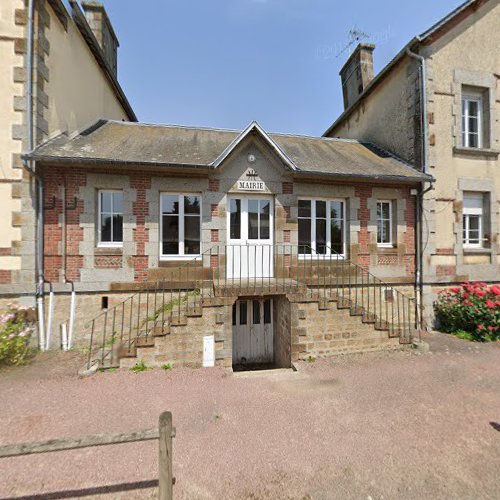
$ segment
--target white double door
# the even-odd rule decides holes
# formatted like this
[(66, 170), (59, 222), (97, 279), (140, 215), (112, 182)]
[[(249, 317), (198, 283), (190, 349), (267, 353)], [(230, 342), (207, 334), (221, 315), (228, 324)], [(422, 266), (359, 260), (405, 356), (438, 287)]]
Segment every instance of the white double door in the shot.
[(254, 196), (229, 196), (228, 200), (227, 215), (227, 249), (226, 262), (228, 279), (245, 279), (268, 278), (273, 276), (274, 259), (273, 244), (273, 229), (274, 209), (272, 197)]
[(241, 365), (259, 363), (271, 363), (274, 361), (273, 340), (273, 303), (272, 299), (241, 299), (236, 302), (233, 307), (233, 365)]

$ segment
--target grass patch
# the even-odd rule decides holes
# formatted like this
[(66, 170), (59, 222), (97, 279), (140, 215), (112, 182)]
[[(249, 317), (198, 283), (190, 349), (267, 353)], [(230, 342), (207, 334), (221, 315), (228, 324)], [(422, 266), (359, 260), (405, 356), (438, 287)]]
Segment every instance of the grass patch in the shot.
[(312, 356), (310, 356), (305, 360), (309, 363), (314, 363), (316, 360), (316, 358)]
[(161, 368), (164, 370), (170, 370), (172, 369), (172, 365), (170, 363), (166, 363), (166, 364), (161, 365)]
[(130, 368), (130, 371), (136, 372), (143, 372), (149, 369), (143, 360), (138, 361), (133, 367)]
[(472, 333), (462, 330), (459, 330), (455, 332), (454, 331), (453, 335), (461, 339), (471, 341), (476, 341), (476, 339)]

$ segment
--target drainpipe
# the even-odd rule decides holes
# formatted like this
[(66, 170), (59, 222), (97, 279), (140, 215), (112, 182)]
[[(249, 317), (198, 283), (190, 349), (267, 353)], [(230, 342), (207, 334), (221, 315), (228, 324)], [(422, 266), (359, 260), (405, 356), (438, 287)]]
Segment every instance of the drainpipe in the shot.
[[(417, 239), (416, 252), (416, 268), (415, 285), (418, 290), (419, 302), (420, 307), (416, 312), (416, 317), (419, 317), (420, 326), (422, 326), (423, 282), (423, 267), (424, 263), (423, 250), (423, 198), (425, 193), (433, 189), (433, 184), (425, 190), (425, 182), (423, 180), (419, 189), (416, 204)], [(421, 170), (426, 175), (428, 166), (428, 133), (427, 110), (427, 83), (425, 58), (422, 56), (413, 52), (408, 48), (406, 52), (409, 57), (418, 61), (420, 66), (419, 76), (420, 82), (421, 106), (421, 133), (422, 155)]]
[[(37, 222), (36, 255), (37, 281), (36, 298), (38, 313), (39, 345), (41, 350), (45, 350), (45, 336), (44, 295), (44, 280), (43, 275), (44, 271), (43, 254), (44, 245), (43, 234), (43, 183), (40, 175), (35, 172), (35, 165), (33, 161), (22, 161), (25, 167), (31, 175), (35, 177), (36, 190), (35, 217)], [(34, 148), (33, 120), (34, 114), (33, 91), (34, 84), (33, 79), (34, 43), (34, 24), (35, 0), (29, 0), (28, 7), (27, 76), (27, 132), (28, 150), (31, 154)]]

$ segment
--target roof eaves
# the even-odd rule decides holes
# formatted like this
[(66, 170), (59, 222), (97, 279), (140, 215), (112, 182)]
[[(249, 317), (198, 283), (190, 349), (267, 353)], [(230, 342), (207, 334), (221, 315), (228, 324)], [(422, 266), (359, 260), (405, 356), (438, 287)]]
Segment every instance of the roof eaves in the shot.
[(477, 2), (477, 0), (467, 0), (455, 9), (445, 16), (440, 20), (423, 33), (417, 36), (419, 41), (423, 41), (431, 36), (448, 22), (465, 10), (473, 4)]
[(238, 135), (225, 149), (210, 165), (214, 168), (217, 168), (244, 139), (255, 130), (263, 138), (289, 168), (294, 171), (298, 170), (297, 166), (293, 162), (273, 139), (270, 135), (265, 132), (256, 121), (252, 121), (249, 126)]
[(384, 174), (372, 174), (350, 173), (328, 172), (309, 170), (301, 170), (296, 173), (302, 176), (306, 176), (311, 175), (321, 177), (327, 177), (342, 180), (354, 180), (367, 181), (367, 180), (388, 182), (393, 183), (418, 184), (422, 182), (422, 181), (433, 182), (434, 178), (427, 174), (416, 173), (418, 175), (411, 176)]
[(122, 105), (128, 117), (132, 121), (138, 121), (137, 117), (130, 104), (121, 86), (116, 77), (113, 73), (104, 57), (103, 52), (89, 26), (85, 16), (76, 0), (68, 0), (72, 8), (72, 16), (75, 23), (99, 65), (103, 70), (115, 93), (115, 94)]
[(182, 168), (205, 169), (211, 169), (210, 165), (202, 164), (193, 164), (166, 162), (143, 161), (133, 160), (118, 160), (106, 158), (79, 157), (69, 156), (63, 156), (45, 155), (34, 152), (21, 155), (23, 159), (32, 160), (43, 163), (50, 164), (57, 164), (80, 165), (84, 164), (89, 165), (102, 165), (141, 166), (158, 167), (169, 168), (167, 167), (175, 168), (184, 167)]

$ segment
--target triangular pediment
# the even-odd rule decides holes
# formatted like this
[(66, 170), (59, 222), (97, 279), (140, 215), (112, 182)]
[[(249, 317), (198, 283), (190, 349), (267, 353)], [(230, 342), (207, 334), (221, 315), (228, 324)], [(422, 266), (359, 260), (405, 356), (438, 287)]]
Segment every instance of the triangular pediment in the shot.
[(213, 168), (217, 168), (222, 165), (227, 158), (246, 140), (251, 136), (255, 136), (260, 138), (279, 159), (286, 167), (293, 171), (298, 170), (296, 166), (293, 162), (276, 142), (265, 131), (255, 120), (249, 124), (249, 126), (240, 133), (224, 150), (211, 165)]

